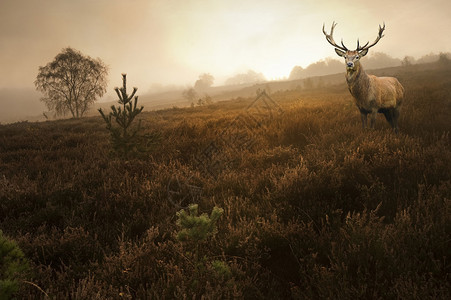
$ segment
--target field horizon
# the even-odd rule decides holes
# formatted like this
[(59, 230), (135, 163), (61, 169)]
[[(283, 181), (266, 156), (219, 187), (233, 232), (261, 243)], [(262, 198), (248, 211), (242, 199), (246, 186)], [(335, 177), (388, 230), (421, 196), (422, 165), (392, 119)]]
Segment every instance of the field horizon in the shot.
[[(301, 89), (308, 85), (312, 88), (319, 86), (323, 87), (333, 85), (346, 85), (344, 65), (341, 71), (337, 73), (327, 69), (327, 64), (323, 61), (319, 61), (308, 66), (304, 71), (308, 71), (310, 66), (322, 65), (324, 70), (314, 70), (310, 73), (318, 73), (298, 79), (271, 80), (254, 83), (247, 83), (231, 85), (218, 85), (199, 92), (198, 98), (203, 98), (207, 95), (211, 97), (214, 102), (227, 100), (239, 97), (249, 98), (254, 96), (256, 90), (266, 88), (272, 91), (279, 91)], [(4, 108), (0, 113), (0, 124), (8, 124), (26, 121), (33, 122), (40, 121), (65, 119), (67, 116), (53, 116), (39, 99), (43, 95), (33, 88), (1, 88), (0, 103)], [(190, 106), (191, 102), (184, 98), (182, 94), (184, 88), (181, 86), (163, 91), (139, 90), (138, 94), (141, 104), (145, 107), (145, 111), (152, 111), (176, 107), (184, 108)], [(408, 66), (412, 70), (434, 70), (438, 64), (432, 59), (438, 59), (439, 55), (428, 54), (422, 57), (419, 62)], [(395, 74), (405, 69), (404, 65), (386, 66), (387, 62), (381, 61), (383, 67), (375, 68), (370, 67), (367, 71), (371, 74), (382, 76), (386, 74)], [(88, 111), (86, 116), (96, 116), (98, 108), (107, 109), (117, 102), (115, 95), (103, 96), (102, 101), (97, 101)], [(377, 55), (387, 56), (383, 53), (375, 52), (376, 57), (372, 59), (371, 66), (378, 62)], [(447, 58), (451, 55), (446, 52)], [(329, 58), (337, 63), (339, 61)]]

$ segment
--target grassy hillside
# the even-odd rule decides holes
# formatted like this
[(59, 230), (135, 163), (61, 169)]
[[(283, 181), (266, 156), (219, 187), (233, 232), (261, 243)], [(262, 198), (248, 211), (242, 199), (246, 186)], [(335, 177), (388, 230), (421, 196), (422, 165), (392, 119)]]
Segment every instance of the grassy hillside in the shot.
[[(451, 149), (450, 145), (451, 115), (451, 67), (436, 66), (428, 70), (403, 69), (387, 70), (385, 75), (396, 75), (408, 91), (400, 115), (400, 135), (394, 135), (383, 117), (379, 115), (375, 130), (361, 130), (359, 113), (352, 103), (347, 87), (342, 84), (312, 90), (290, 89), (273, 93), (270, 99), (238, 98), (202, 107), (145, 112), (141, 116), (146, 133), (160, 133), (160, 142), (151, 153), (123, 161), (110, 152), (109, 136), (101, 117), (36, 123), (26, 122), (0, 126), (0, 228), (8, 238), (15, 240), (30, 262), (30, 271), (21, 277), (22, 283), (17, 298), (23, 299), (65, 299), (181, 299), (185, 298), (308, 299), (397, 298), (450, 299)], [(216, 235), (198, 243), (181, 242), (175, 237), (178, 230), (176, 213), (190, 203), (197, 203), (201, 212), (209, 213), (215, 205), (224, 209)]]

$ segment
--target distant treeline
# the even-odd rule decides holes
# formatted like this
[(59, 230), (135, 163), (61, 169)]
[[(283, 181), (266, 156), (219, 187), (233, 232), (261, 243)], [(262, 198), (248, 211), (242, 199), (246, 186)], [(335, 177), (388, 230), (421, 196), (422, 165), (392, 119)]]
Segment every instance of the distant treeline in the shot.
[[(407, 65), (429, 63), (437, 61), (442, 57), (449, 59), (451, 59), (451, 53), (444, 53), (436, 54), (432, 53), (425, 55), (418, 59), (410, 56), (406, 56), (402, 59), (394, 58), (387, 54), (382, 52), (375, 52), (362, 60), (363, 64), (366, 69), (375, 69), (400, 66), (402, 65), (409, 66)], [(289, 76), (289, 80), (303, 79), (308, 77), (319, 76), (344, 72), (344, 65), (342, 60), (331, 58), (327, 58), (311, 64), (305, 68), (298, 66), (294, 66)]]
[(237, 74), (229, 78), (225, 81), (225, 85), (236, 85), (254, 83), (258, 83), (263, 82), (268, 80), (265, 77), (262, 73), (258, 73), (252, 70), (248, 70), (247, 73), (245, 73)]

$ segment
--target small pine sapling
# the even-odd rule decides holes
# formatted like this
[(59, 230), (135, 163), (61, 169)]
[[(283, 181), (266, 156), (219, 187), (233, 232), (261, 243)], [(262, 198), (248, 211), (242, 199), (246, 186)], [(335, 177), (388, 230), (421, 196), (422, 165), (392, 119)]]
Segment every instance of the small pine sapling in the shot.
[(206, 275), (211, 281), (211, 275), (218, 280), (229, 280), (232, 276), (232, 272), (228, 264), (224, 261), (218, 260), (209, 261), (205, 255), (201, 256), (201, 250), (200, 245), (206, 241), (210, 237), (214, 236), (217, 232), (217, 222), (222, 215), (224, 211), (222, 208), (214, 207), (210, 215), (204, 213), (199, 215), (197, 204), (191, 204), (188, 208), (188, 212), (183, 209), (177, 212), (177, 225), (181, 228), (176, 237), (179, 241), (192, 248), (192, 252), (194, 261), (195, 271), (193, 275), (193, 285), (197, 282), (196, 278), (201, 278)]
[[(137, 108), (138, 96), (134, 96), (137, 91), (135, 86), (131, 95), (127, 95), (126, 80), (126, 74), (122, 74), (123, 82), (123, 87), (121, 88), (116, 87), (115, 90), (119, 98), (119, 102), (122, 106), (111, 106), (112, 111), (107, 116), (100, 108), (99, 111), (107, 125), (107, 129), (110, 131), (114, 150), (122, 156), (127, 157), (132, 150), (138, 146), (137, 139), (137, 135), (141, 128), (141, 121), (135, 128), (131, 128), (132, 123), (138, 114), (141, 113), (144, 107)], [(112, 117), (120, 127), (114, 127)], [(133, 97), (134, 97), (134, 101), (132, 101)]]
[(181, 229), (177, 234), (177, 239), (182, 242), (190, 243), (194, 246), (196, 259), (198, 258), (199, 250), (199, 244), (204, 241), (209, 237), (214, 235), (217, 231), (217, 227), (216, 224), (219, 219), (223, 213), (223, 208), (214, 207), (209, 217), (205, 212), (199, 216), (197, 204), (191, 204), (188, 209), (189, 213), (182, 209), (177, 214), (178, 219), (176, 223)]
[(19, 284), (18, 279), (24, 272), (28, 270), (28, 264), (21, 249), (17, 245), (14, 241), (9, 240), (5, 237), (0, 229), (0, 299), (10, 299), (13, 294), (17, 292), (19, 288)]
[(204, 213), (199, 216), (198, 213), (198, 204), (191, 204), (188, 209), (189, 209), (189, 213), (182, 209), (177, 214), (178, 219), (177, 224), (181, 229), (177, 235), (177, 239), (181, 241), (191, 241), (198, 242), (206, 240), (206, 238), (213, 235), (217, 232), (216, 223), (219, 219), (223, 213), (223, 209), (214, 206), (210, 216)]

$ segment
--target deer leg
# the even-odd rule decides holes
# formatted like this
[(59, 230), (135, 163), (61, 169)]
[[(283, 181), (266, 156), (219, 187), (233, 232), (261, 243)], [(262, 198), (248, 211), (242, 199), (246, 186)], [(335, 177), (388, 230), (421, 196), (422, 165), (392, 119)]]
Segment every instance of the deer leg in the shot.
[(374, 129), (375, 124), (377, 115), (377, 110), (373, 110), (371, 111), (370, 120), (370, 125), (371, 129)]
[(392, 109), (385, 109), (382, 111), (387, 121), (391, 126), (393, 128), (394, 128), (394, 124), (393, 111)]
[(361, 112), (362, 128), (365, 129), (367, 125), (367, 112), (366, 112), (362, 110), (359, 112)]
[(392, 112), (393, 128), (396, 134), (398, 134), (399, 131), (398, 126), (399, 110), (399, 108), (393, 108)]

